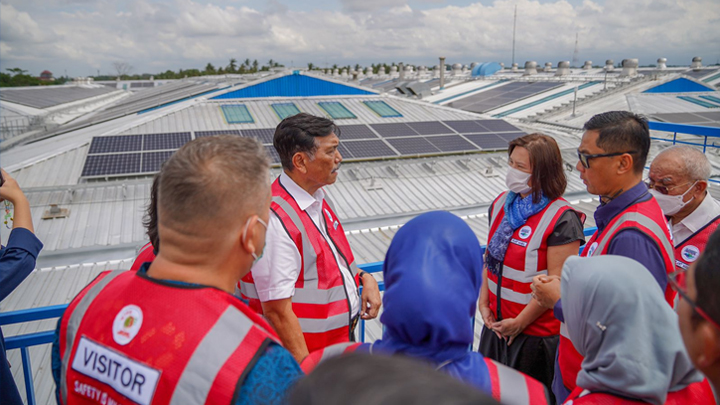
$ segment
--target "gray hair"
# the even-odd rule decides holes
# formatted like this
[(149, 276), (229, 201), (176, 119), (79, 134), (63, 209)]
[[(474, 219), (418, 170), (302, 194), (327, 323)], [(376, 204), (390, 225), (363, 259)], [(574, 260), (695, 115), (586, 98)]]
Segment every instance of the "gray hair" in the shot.
[(177, 228), (195, 228), (199, 221), (212, 227), (223, 228), (232, 224), (238, 220), (244, 220), (248, 214), (256, 214), (269, 194), (269, 160), (263, 146), (256, 139), (226, 135), (199, 138), (186, 144), (167, 160), (161, 169), (157, 203), (160, 224)]
[(712, 170), (711, 164), (703, 152), (690, 146), (681, 145), (677, 145), (668, 148), (659, 153), (656, 157), (656, 159), (664, 155), (671, 156), (677, 156), (684, 164), (684, 168), (680, 168), (681, 170), (680, 174), (691, 180), (703, 180), (707, 181), (710, 178)]

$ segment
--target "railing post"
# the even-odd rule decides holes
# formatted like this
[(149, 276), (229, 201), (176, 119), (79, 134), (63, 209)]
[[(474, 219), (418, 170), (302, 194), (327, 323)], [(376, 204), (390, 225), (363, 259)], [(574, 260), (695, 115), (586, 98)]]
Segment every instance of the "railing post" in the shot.
[(20, 348), (22, 360), (27, 403), (29, 405), (35, 405), (36, 403), (35, 395), (34, 390), (34, 385), (32, 375), (32, 370), (30, 361), (29, 350), (27, 346), (25, 346)]
[(673, 145), (675, 145), (676, 144), (677, 132), (674, 132), (673, 141)]
[(704, 154), (706, 151), (708, 137), (707, 134), (704, 138), (703, 151)]

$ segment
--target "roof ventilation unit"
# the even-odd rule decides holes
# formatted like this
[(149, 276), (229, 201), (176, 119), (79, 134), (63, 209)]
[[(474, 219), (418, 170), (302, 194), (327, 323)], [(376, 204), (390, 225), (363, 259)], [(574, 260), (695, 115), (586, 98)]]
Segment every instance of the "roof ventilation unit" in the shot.
[(432, 95), (431, 86), (425, 83), (419, 81), (415, 81), (409, 83), (405, 86), (408, 91), (413, 95), (421, 99)]
[(341, 76), (344, 77), (348, 77), (348, 69), (342, 69), (342, 71)]
[(622, 62), (623, 69), (620, 76), (623, 77), (636, 77), (638, 73), (637, 69), (639, 64), (638, 59), (624, 59)]
[(696, 57), (698, 56), (694, 57), (693, 56), (692, 62), (690, 68), (696, 70), (700, 70), (702, 67), (702, 57)]
[(552, 63), (548, 62), (546, 62), (543, 69), (543, 72), (551, 72), (552, 70)]
[(439, 65), (435, 65), (432, 70), (434, 78), (435, 77), (439, 77), (440, 73), (440, 69)]
[(614, 62), (612, 59), (608, 59), (607, 61), (606, 59), (604, 70), (608, 72), (610, 72), (614, 71), (615, 65), (614, 67)]
[(501, 62), (501, 63), (498, 64), (502, 67), (501, 68), (505, 69), (503, 68), (505, 67), (504, 63)]
[(470, 65), (470, 70), (471, 70), (479, 64), (478, 62), (472, 62)]
[(666, 66), (667, 59), (665, 58), (659, 58), (657, 61), (657, 69), (659, 70), (663, 70), (667, 69), (667, 64)]
[(459, 76), (462, 72), (463, 67), (460, 63), (456, 63), (452, 65), (452, 71), (454, 76)]
[(333, 76), (338, 76), (339, 74), (339, 69), (336, 68), (332, 70), (334, 71), (332, 72)]
[(373, 69), (370, 67), (366, 67), (364, 71), (366, 76), (371, 76), (373, 73)]
[(525, 64), (523, 76), (526, 76), (533, 75), (537, 74), (537, 63), (534, 61), (527, 61)]
[(398, 69), (396, 65), (392, 65), (390, 68), (390, 76), (396, 76), (398, 73)]
[(585, 62), (582, 68), (584, 70), (590, 70), (592, 67), (592, 61), (585, 61)]
[(518, 64), (516, 63), (512, 63), (511, 70), (513, 72), (517, 72), (518, 70)]
[(398, 67), (399, 73), (398, 80), (404, 80), (406, 71), (404, 64), (401, 62)]
[(427, 70), (426, 66), (419, 66), (418, 69), (418, 75), (422, 75), (427, 73)]
[(409, 65), (405, 67), (405, 72), (408, 73), (413, 73), (414, 71), (414, 70), (413, 66)]
[(559, 62), (558, 63), (557, 70), (555, 74), (555, 76), (565, 76), (570, 74), (570, 62), (568, 61), (561, 61)]

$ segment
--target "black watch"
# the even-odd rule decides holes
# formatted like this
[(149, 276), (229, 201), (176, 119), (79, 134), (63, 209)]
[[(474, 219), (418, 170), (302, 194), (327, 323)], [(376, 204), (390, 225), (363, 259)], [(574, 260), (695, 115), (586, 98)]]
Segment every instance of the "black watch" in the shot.
[(363, 283), (363, 276), (366, 274), (370, 274), (364, 271), (360, 270), (358, 273), (359, 283), (362, 287)]

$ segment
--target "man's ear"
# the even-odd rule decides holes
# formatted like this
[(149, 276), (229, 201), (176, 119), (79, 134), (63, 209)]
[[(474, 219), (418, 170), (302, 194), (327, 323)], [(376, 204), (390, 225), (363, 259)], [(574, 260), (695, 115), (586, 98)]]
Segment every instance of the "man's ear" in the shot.
[(300, 173), (305, 174), (307, 173), (307, 162), (309, 159), (306, 153), (302, 152), (298, 152), (293, 155), (292, 159), (292, 163), (294, 167), (294, 169), (299, 171)]
[(242, 228), (245, 230), (240, 232), (239, 238), (240, 246), (246, 253), (250, 254), (256, 252), (257, 248), (254, 244), (254, 238), (257, 231), (258, 226), (255, 226), (257, 221), (257, 216), (255, 215), (249, 218), (251, 218), (246, 224), (246, 228)]
[(704, 319), (696, 331), (701, 346), (701, 354), (697, 361), (699, 367), (704, 368), (708, 368), (716, 364), (720, 364), (720, 331), (709, 322)]
[(630, 171), (634, 171), (634, 160), (631, 154), (623, 154), (618, 161), (617, 172), (619, 174), (624, 174)]
[(693, 193), (695, 197), (699, 197), (702, 196), (707, 189), (708, 185), (708, 182), (704, 180), (700, 180), (702, 181), (698, 181), (694, 186), (694, 190)]

